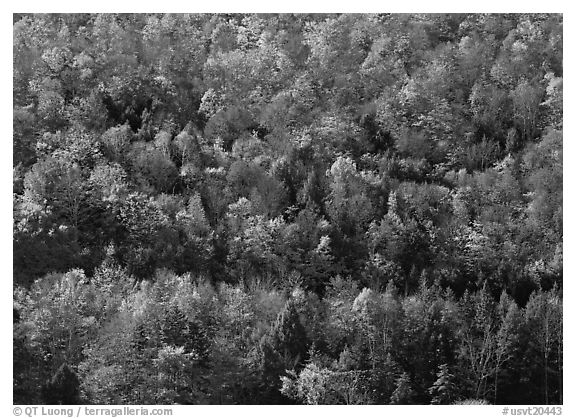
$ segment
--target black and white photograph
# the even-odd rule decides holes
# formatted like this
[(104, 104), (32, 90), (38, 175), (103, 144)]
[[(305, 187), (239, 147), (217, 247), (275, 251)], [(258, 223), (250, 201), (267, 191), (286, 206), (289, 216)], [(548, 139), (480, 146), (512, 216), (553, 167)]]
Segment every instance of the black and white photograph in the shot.
[(541, 406), (541, 415), (561, 415), (564, 402), (563, 340), (563, 13), (114, 13), (12, 13), (12, 293), (12, 397), (14, 405), (159, 406), (190, 405), (433, 405), (506, 406), (504, 416), (518, 405)]

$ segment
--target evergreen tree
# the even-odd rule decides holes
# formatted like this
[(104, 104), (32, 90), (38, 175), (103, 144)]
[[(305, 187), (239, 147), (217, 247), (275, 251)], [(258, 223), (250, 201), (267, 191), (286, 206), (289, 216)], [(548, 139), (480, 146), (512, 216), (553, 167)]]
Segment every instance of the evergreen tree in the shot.
[(50, 380), (42, 387), (42, 398), (45, 403), (53, 405), (74, 405), (80, 403), (80, 382), (75, 372), (66, 364), (62, 364)]
[(390, 398), (390, 403), (396, 405), (403, 405), (412, 404), (415, 400), (416, 395), (412, 387), (410, 376), (405, 372), (396, 380), (396, 388), (392, 394)]
[(449, 372), (448, 364), (441, 364), (437, 375), (437, 379), (429, 390), (429, 392), (432, 397), (431, 403), (434, 404), (445, 405), (452, 404), (456, 397), (456, 385), (454, 379), (454, 375)]
[(308, 340), (305, 329), (300, 320), (299, 313), (297, 309), (297, 303), (294, 299), (289, 299), (282, 310), (278, 315), (276, 321), (268, 332), (261, 340), (258, 349), (259, 368), (262, 374), (265, 390), (268, 394), (268, 396), (277, 397), (280, 381), (280, 376), (284, 374), (286, 370), (294, 369), (299, 370), (304, 362), (308, 349)]

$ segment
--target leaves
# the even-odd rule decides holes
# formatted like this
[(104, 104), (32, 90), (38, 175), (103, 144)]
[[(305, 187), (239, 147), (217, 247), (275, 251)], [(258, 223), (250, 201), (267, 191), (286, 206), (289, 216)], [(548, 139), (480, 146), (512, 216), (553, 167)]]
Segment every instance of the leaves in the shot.
[(66, 364), (46, 394), (68, 385), (89, 403), (441, 403), (483, 398), (495, 403), (561, 402), (562, 355), (561, 312), (563, 216), (562, 207), (563, 77), (562, 14), (155, 14), (15, 14), (13, 28), (13, 169), (14, 299), (19, 318), (15, 323), (15, 399), (40, 402), (40, 388)]

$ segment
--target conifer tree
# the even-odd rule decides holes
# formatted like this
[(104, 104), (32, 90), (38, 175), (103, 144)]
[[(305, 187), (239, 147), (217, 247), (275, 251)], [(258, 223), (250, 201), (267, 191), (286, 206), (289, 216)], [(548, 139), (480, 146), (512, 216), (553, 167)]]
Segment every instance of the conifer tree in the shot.
[(415, 400), (415, 393), (412, 387), (412, 383), (409, 374), (405, 372), (396, 380), (396, 388), (392, 394), (390, 399), (390, 403), (396, 405), (401, 405), (412, 404)]
[(51, 379), (42, 387), (42, 398), (47, 404), (60, 405), (74, 405), (80, 403), (80, 382), (75, 372), (66, 364), (62, 364)]
[(429, 390), (429, 392), (432, 397), (431, 404), (447, 405), (452, 403), (455, 397), (456, 386), (454, 382), (454, 375), (450, 373), (449, 369), (447, 364), (441, 364), (437, 375), (437, 379)]

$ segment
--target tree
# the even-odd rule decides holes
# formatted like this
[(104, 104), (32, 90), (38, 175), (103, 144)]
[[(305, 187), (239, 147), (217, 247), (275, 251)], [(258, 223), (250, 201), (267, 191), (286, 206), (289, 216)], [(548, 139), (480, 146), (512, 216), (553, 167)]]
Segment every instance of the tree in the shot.
[(278, 399), (277, 391), (280, 391), (280, 376), (284, 375), (287, 370), (296, 369), (300, 369), (302, 364), (305, 360), (308, 349), (308, 339), (305, 329), (300, 321), (299, 314), (296, 308), (296, 303), (290, 298), (286, 303), (282, 311), (279, 313), (275, 322), (266, 335), (261, 340), (258, 347), (258, 364), (262, 377), (262, 382), (265, 386), (262, 389), (265, 394), (273, 399)]
[(305, 329), (301, 323), (299, 313), (296, 307), (295, 301), (289, 299), (283, 309), (279, 314), (273, 327), (271, 332), (272, 342), (275, 350), (281, 354), (284, 358), (289, 359), (298, 363), (303, 361), (308, 350), (308, 341)]
[(332, 165), (329, 172), (330, 176), (330, 188), (331, 192), (327, 204), (327, 210), (332, 221), (346, 234), (351, 236), (355, 235), (357, 230), (362, 230), (368, 223), (371, 219), (373, 210), (371, 202), (366, 196), (365, 187), (360, 176), (358, 174), (355, 162), (349, 157), (339, 157)]
[(133, 133), (127, 123), (126, 124), (110, 128), (102, 135), (101, 140), (107, 157), (113, 161), (119, 162), (123, 162), (128, 151), (133, 138)]
[(549, 121), (548, 125), (555, 129), (562, 129), (563, 125), (563, 78), (555, 76), (552, 72), (548, 72), (544, 77), (548, 84), (546, 88), (546, 100), (540, 104), (548, 109), (547, 121)]
[(399, 312), (401, 308), (394, 296), (392, 288), (388, 287), (385, 294), (380, 294), (375, 292), (370, 289), (364, 288), (356, 298), (352, 305), (352, 310), (355, 315), (362, 337), (367, 339), (370, 363), (373, 373), (386, 362), (388, 354), (392, 351), (397, 335), (401, 315)]
[[(551, 372), (561, 374), (560, 366), (562, 347), (562, 333), (561, 320), (562, 307), (557, 288), (547, 292), (539, 291), (532, 294), (526, 308), (525, 318), (535, 337), (536, 349), (541, 356), (542, 382), (543, 401), (548, 405), (551, 401), (552, 393), (551, 388), (557, 386), (548, 380)], [(551, 359), (557, 361), (557, 369), (552, 369)], [(561, 384), (556, 390), (560, 391)]]
[(469, 369), (472, 375), (473, 393), (475, 399), (482, 399), (487, 397), (488, 387), (487, 389), (488, 381), (494, 371), (491, 366), (495, 356), (496, 348), (496, 328), (494, 318), (494, 302), (488, 292), (486, 284), (483, 287), (472, 299), (466, 297), (461, 300), (463, 309), (469, 310), (465, 314), (465, 323), (459, 331), (462, 342), (462, 350), (461, 354), (469, 364)]
[(43, 373), (52, 374), (61, 364), (66, 363), (75, 367), (82, 357), (82, 350), (87, 341), (93, 336), (98, 327), (98, 322), (94, 314), (91, 302), (91, 289), (87, 282), (87, 278), (82, 270), (73, 270), (63, 274), (50, 274), (36, 281), (32, 286), (26, 298), (22, 303), (22, 319), (27, 328), (28, 334), (28, 343), (41, 358), (40, 366)]
[(525, 81), (521, 81), (511, 93), (514, 112), (514, 120), (517, 127), (520, 131), (524, 140), (528, 141), (532, 139), (535, 133), (536, 126), (539, 115), (543, 93), (540, 88), (531, 86), (530, 84)]
[(448, 364), (441, 364), (437, 374), (437, 379), (429, 389), (429, 392), (432, 397), (432, 404), (448, 405), (452, 403), (457, 396), (457, 388), (454, 379), (454, 375), (449, 372)]
[(75, 372), (66, 364), (62, 364), (58, 369), (50, 381), (45, 384), (42, 389), (42, 396), (45, 403), (55, 405), (74, 405), (80, 403), (80, 382)]
[(498, 394), (498, 381), (501, 368), (512, 358), (514, 346), (517, 342), (521, 318), (521, 314), (515, 302), (509, 298), (509, 296), (503, 291), (498, 305), (499, 323), (500, 323), (497, 335), (496, 350), (494, 362), (494, 403), (497, 404)]
[(405, 372), (396, 380), (396, 388), (393, 393), (390, 399), (391, 404), (399, 405), (412, 404), (415, 400), (415, 393), (413, 389), (412, 389), (410, 376)]
[(208, 337), (200, 324), (189, 320), (181, 310), (176, 306), (170, 306), (165, 312), (160, 325), (160, 340), (162, 344), (168, 347), (177, 347), (190, 355), (201, 365), (207, 362), (209, 355), (209, 341)]
[(199, 374), (196, 368), (196, 356), (194, 352), (186, 353), (184, 347), (177, 347), (167, 346), (159, 350), (157, 358), (152, 361), (157, 372), (157, 389), (154, 399), (154, 403), (163, 404), (193, 404), (201, 401), (202, 394), (199, 388)]
[(133, 143), (129, 154), (128, 155), (131, 161), (134, 172), (136, 176), (141, 178), (160, 192), (167, 192), (171, 191), (177, 179), (178, 172), (175, 164), (162, 150), (151, 144), (138, 141)]

